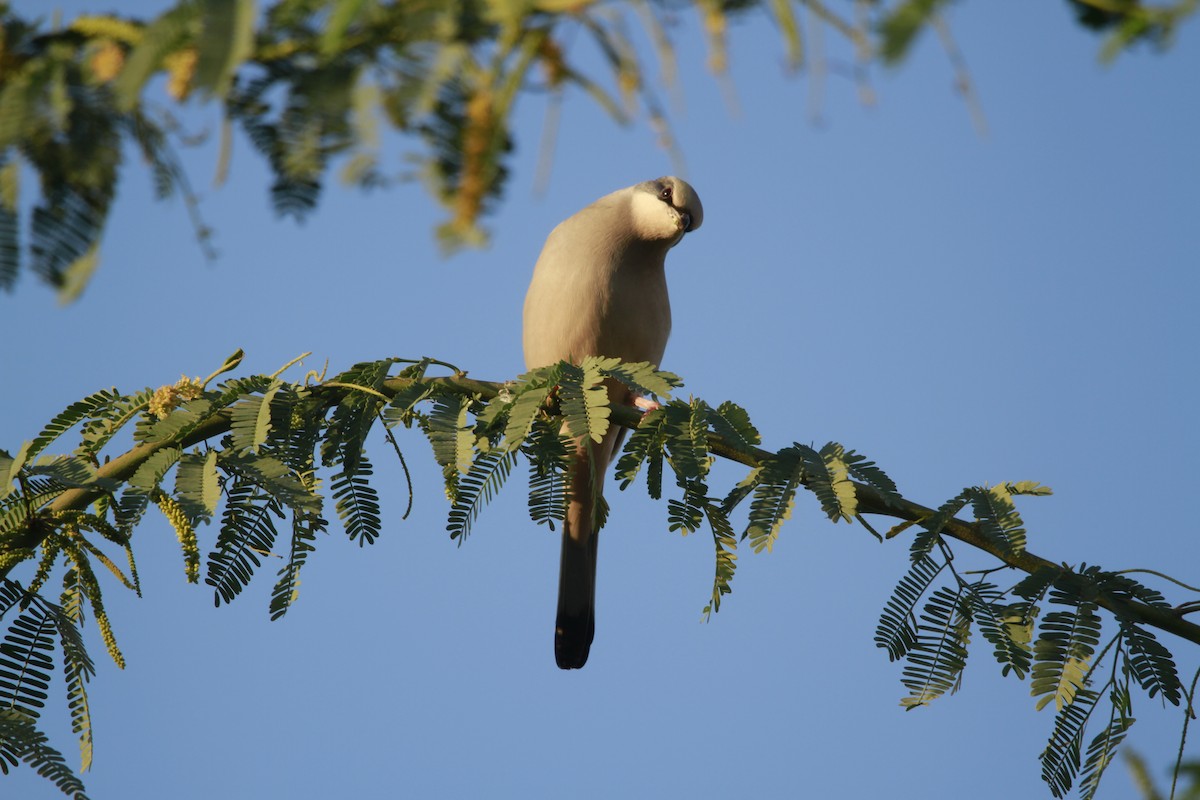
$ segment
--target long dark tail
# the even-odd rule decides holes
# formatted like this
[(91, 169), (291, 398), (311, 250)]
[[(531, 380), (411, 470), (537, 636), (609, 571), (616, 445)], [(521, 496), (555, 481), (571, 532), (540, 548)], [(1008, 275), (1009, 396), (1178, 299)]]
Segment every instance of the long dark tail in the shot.
[(564, 530), (560, 566), (560, 576), (554, 648), (557, 665), (563, 669), (577, 669), (583, 667), (587, 660), (595, 629), (595, 592), (598, 536), (594, 532), (582, 543), (573, 537), (569, 522)]
[[(554, 648), (557, 665), (563, 669), (577, 669), (583, 667), (587, 661), (595, 630), (595, 597), (599, 523), (596, 509), (603, 504), (602, 491), (605, 472), (613, 454), (620, 446), (625, 434), (624, 429), (613, 426), (599, 444), (585, 439), (576, 442), (576, 456), (569, 478), (570, 500), (564, 522)], [(610, 387), (610, 398), (618, 402), (628, 396), (628, 390), (614, 383)]]

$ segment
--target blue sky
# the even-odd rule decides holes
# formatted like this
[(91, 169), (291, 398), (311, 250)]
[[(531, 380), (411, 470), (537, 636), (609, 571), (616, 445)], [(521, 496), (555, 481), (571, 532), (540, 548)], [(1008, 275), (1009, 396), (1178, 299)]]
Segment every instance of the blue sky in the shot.
[[(690, 15), (678, 33), (682, 103), (670, 112), (706, 222), (668, 258), (675, 326), (663, 366), (685, 377), (687, 394), (745, 405), (770, 447), (835, 440), (875, 458), (913, 500), (935, 506), (968, 485), (1037, 479), (1056, 493), (1022, 503), (1032, 551), (1054, 561), (1159, 569), (1198, 584), (1193, 498), (1200, 440), (1196, 418), (1200, 210), (1200, 34), (1192, 23), (1166, 55), (1140, 49), (1107, 68), (1096, 62), (1100, 42), (1074, 26), (1065, 3), (955, 4), (949, 17), (989, 120), (986, 136), (975, 131), (938, 42), (924, 38), (903, 68), (873, 73), (877, 104), (864, 108), (851, 82), (831, 71), (815, 118), (810, 76), (787, 76), (779, 37), (757, 16), (731, 30), (733, 113), (710, 74)], [(136, 534), (143, 599), (110, 588), (105, 598), (129, 666), (123, 673), (104, 660), (93, 628), (96, 766), (84, 777), (93, 798), (434, 797), (1049, 797), (1036, 761), (1053, 722), (1017, 680), (1002, 680), (987, 646), (974, 646), (961, 693), (914, 712), (901, 711), (900, 671), (871, 641), (879, 612), (908, 563), (904, 540), (881, 545), (860, 528), (831, 525), (805, 496), (770, 556), (742, 549), (733, 592), (712, 624), (698, 623), (713, 577), (711, 538), (667, 533), (666, 509), (636, 489), (608, 496), (614, 509), (600, 547), (597, 638), (585, 670), (560, 673), (551, 654), (558, 536), (528, 521), (521, 477), (484, 514), (461, 549), (444, 534), (447, 505), (425, 441), (413, 432), (402, 438), (417, 489), (415, 513), (403, 523), (404, 479), (378, 442), (372, 448), (387, 523), (380, 542), (363, 550), (334, 531), (307, 566), (299, 603), (283, 622), (268, 622), (269, 572), (230, 607), (213, 608), (209, 588), (186, 585), (173, 532), (152, 516)], [(236, 347), (246, 349), (245, 370), (268, 373), (307, 350), (306, 370), (389, 356), (437, 356), (490, 380), (520, 373), (520, 306), (544, 235), (560, 220), (605, 192), (677, 169), (643, 122), (619, 129), (578, 92), (568, 96), (546, 192), (533, 186), (545, 99), (523, 96), (516, 114), (514, 172), (488, 248), (442, 258), (431, 233), (444, 214), (417, 185), (363, 195), (331, 184), (319, 211), (301, 226), (271, 215), (262, 163), (239, 138), (230, 183), (214, 191), (215, 147), (201, 147), (186, 156), (222, 257), (207, 263), (193, 243), (181, 203), (153, 203), (148, 177), (136, 166), (125, 174), (96, 277), (80, 302), (65, 308), (28, 277), (0, 305), (5, 394), (0, 446), (12, 451), (70, 402), (109, 385), (128, 392), (210, 372)], [(1181, 713), (1139, 695), (1129, 742), (1163, 776), (1176, 751)], [(38, 799), (60, 796), (26, 768), (2, 780), (4, 796)], [(64, 709), (50, 711), (45, 723), (70, 758), (76, 756)], [(1163, 635), (1188, 680), (1200, 662), (1194, 645)], [(1113, 766), (1100, 797), (1133, 796), (1125, 766)], [(59, 3), (68, 16), (111, 3)], [(215, 125), (213, 109), (196, 110), (195, 127)], [(958, 547), (963, 565), (985, 564)], [(727, 486), (743, 473), (721, 467)]]

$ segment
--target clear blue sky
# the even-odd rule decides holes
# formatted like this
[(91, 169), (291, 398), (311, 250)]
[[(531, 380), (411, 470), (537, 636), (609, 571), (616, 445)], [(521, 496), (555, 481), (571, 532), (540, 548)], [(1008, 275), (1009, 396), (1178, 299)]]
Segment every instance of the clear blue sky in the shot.
[[(1200, 32), (1194, 22), (1165, 56), (1141, 49), (1106, 69), (1097, 63), (1098, 41), (1073, 25), (1065, 2), (955, 4), (950, 19), (990, 122), (987, 136), (974, 130), (938, 42), (925, 38), (903, 68), (874, 75), (878, 104), (867, 109), (835, 69), (823, 86), (817, 122), (809, 76), (787, 77), (778, 35), (759, 17), (731, 31), (732, 82), (741, 111), (732, 113), (705, 67), (692, 16), (678, 33), (683, 104), (671, 112), (691, 181), (704, 199), (705, 225), (669, 256), (675, 326), (664, 366), (686, 377), (686, 393), (744, 404), (771, 446), (837, 440), (878, 460), (911, 499), (935, 506), (968, 485), (1030, 479), (1051, 485), (1056, 495), (1023, 503), (1033, 551), (1055, 561), (1160, 569), (1200, 584), (1194, 505), (1200, 434), (1196, 417), (1200, 226)], [(713, 576), (711, 538), (668, 534), (665, 509), (638, 490), (610, 494), (613, 512), (601, 544), (596, 645), (584, 671), (560, 673), (551, 654), (558, 537), (528, 521), (518, 476), (460, 549), (444, 535), (446, 503), (423, 438), (402, 437), (417, 486), (415, 513), (403, 523), (403, 477), (377, 442), (373, 450), (387, 527), (380, 542), (365, 550), (331, 533), (306, 569), (300, 602), (283, 622), (269, 623), (266, 608), (274, 565), (233, 606), (214, 609), (208, 587), (187, 586), (172, 530), (152, 515), (137, 533), (143, 600), (110, 587), (106, 600), (129, 665), (123, 674), (106, 661), (93, 627), (88, 634), (101, 671), (91, 688), (97, 759), (85, 782), (97, 800), (357, 797), (907, 797), (999, 799), (1049, 797), (1037, 764), (1053, 715), (1036, 711), (1026, 683), (1002, 679), (986, 645), (974, 647), (961, 694), (906, 714), (899, 671), (871, 641), (879, 611), (908, 562), (905, 541), (878, 544), (863, 529), (829, 524), (811, 499), (802, 498), (773, 555), (742, 553), (733, 592), (712, 624), (698, 623)], [(365, 195), (331, 186), (319, 211), (301, 227), (271, 215), (263, 165), (239, 137), (229, 185), (213, 191), (214, 146), (187, 154), (221, 258), (207, 264), (192, 241), (181, 203), (155, 204), (143, 169), (127, 170), (93, 286), (70, 308), (28, 278), (0, 302), (4, 394), (0, 446), (13, 451), (70, 401), (112, 384), (126, 392), (212, 371), (234, 348), (245, 348), (247, 370), (269, 372), (307, 350), (306, 370), (389, 356), (438, 356), (491, 380), (520, 372), (520, 304), (542, 240), (556, 222), (608, 191), (676, 170), (643, 122), (621, 130), (577, 92), (566, 103), (546, 193), (533, 191), (544, 98), (521, 98), (512, 179), (488, 248), (442, 259), (431, 232), (443, 214), (416, 185)], [(1162, 776), (1173, 759), (1182, 715), (1140, 695), (1129, 741)], [(0, 781), (0, 796), (36, 800), (60, 795), (25, 768)], [(45, 719), (59, 747), (77, 759), (62, 707)], [(1195, 646), (1163, 635), (1189, 680), (1199, 661)], [(1100, 797), (1134, 796), (1125, 766), (1115, 765)], [(68, 16), (114, 3), (59, 3)], [(213, 109), (198, 109), (192, 124), (213, 127)]]

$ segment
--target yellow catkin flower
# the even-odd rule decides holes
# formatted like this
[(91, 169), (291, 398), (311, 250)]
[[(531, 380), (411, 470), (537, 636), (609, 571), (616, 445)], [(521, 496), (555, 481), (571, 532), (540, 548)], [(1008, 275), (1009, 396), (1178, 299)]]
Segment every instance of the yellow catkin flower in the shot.
[(76, 548), (70, 547), (66, 550), (76, 565), (79, 583), (85, 596), (91, 604), (93, 613), (107, 651), (118, 668), (125, 669), (126, 662), (118, 646), (109, 620), (103, 606), (101, 590), (95, 575), (87, 564), (82, 553)]
[(181, 505), (174, 498), (160, 490), (155, 493), (154, 500), (175, 531), (184, 555), (186, 580), (191, 583), (198, 583), (200, 553), (196, 533)]
[(63, 510), (65, 511), (47, 512), (42, 516), (51, 521), (57, 529), (70, 536), (79, 536), (81, 531), (85, 530), (96, 532), (113, 542), (123, 543), (127, 540), (127, 536), (118, 530), (101, 515), (74, 510)]
[(89, 66), (96, 80), (101, 83), (108, 83), (117, 77), (125, 63), (125, 52), (120, 46), (110, 39), (106, 39), (101, 42), (97, 49), (93, 52), (89, 61)]
[(618, 87), (623, 97), (629, 102), (632, 97), (639, 89), (641, 85), (641, 76), (638, 70), (631, 66), (624, 66), (618, 70), (617, 81)]
[(140, 580), (137, 569), (132, 547), (127, 542), (125, 549), (131, 582), (135, 586), (138, 597), (142, 597), (140, 586)]
[(157, 389), (152, 396), (148, 404), (148, 412), (157, 419), (162, 419), (166, 417), (174, 407), (175, 396), (174, 391), (174, 387), (168, 386), (162, 386)]
[(124, 669), (126, 665), (123, 655), (118, 646), (108, 618), (102, 608), (93, 603), (93, 612), (104, 643), (107, 651), (114, 662), (120, 669)]
[(487, 189), (486, 164), (488, 151), (494, 132), (495, 118), (494, 99), (490, 91), (485, 88), (474, 93), (466, 105), (466, 123), (463, 138), (463, 148), (462, 167), (456, 201), (456, 215), (455, 224), (465, 230), (473, 227), (480, 214)]
[(32, 558), (36, 554), (34, 550), (26, 548), (21, 548), (12, 550), (0, 551), (0, 572), (6, 573), (19, 564)]
[(99, 533), (110, 541), (118, 543), (127, 543), (129, 537), (116, 528), (101, 516), (93, 514), (85, 514), (84, 519), (89, 529)]
[(169, 95), (177, 101), (181, 102), (187, 99), (192, 87), (192, 82), (198, 60), (198, 52), (196, 48), (192, 47), (169, 54), (163, 60), (163, 66), (167, 70), (169, 77), (167, 89)]
[(199, 397), (202, 392), (202, 387), (199, 378), (190, 378), (186, 375), (182, 375), (180, 380), (176, 383), (175, 388), (181, 400), (186, 401)]
[(77, 543), (68, 539), (63, 540), (63, 551), (74, 565), (75, 579), (83, 595), (92, 606), (92, 611), (107, 651), (118, 668), (125, 669), (126, 662), (118, 646), (109, 620), (103, 606), (101, 589), (95, 575), (84, 553)]
[(718, 7), (709, 7), (704, 14), (704, 26), (709, 36), (710, 43), (709, 68), (715, 74), (724, 74), (728, 68), (728, 58), (725, 44), (728, 24), (727, 18)]
[(55, 537), (51, 536), (44, 540), (42, 544), (42, 555), (36, 573), (28, 585), (28, 592), (36, 594), (46, 582), (59, 554), (59, 547)]
[(185, 375), (173, 386), (162, 386), (155, 391), (148, 404), (148, 412), (158, 419), (162, 419), (182, 403), (200, 396), (202, 388), (198, 378), (190, 378)]

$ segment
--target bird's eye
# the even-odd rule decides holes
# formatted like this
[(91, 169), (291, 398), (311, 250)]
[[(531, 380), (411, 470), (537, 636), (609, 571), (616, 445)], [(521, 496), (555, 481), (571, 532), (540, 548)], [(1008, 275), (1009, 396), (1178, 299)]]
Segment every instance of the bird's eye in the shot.
[(668, 186), (663, 188), (660, 193), (660, 196), (663, 200), (667, 201), (671, 200), (672, 194), (672, 188)]

